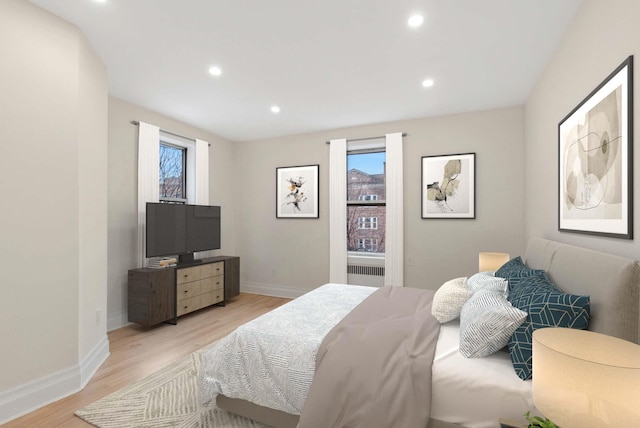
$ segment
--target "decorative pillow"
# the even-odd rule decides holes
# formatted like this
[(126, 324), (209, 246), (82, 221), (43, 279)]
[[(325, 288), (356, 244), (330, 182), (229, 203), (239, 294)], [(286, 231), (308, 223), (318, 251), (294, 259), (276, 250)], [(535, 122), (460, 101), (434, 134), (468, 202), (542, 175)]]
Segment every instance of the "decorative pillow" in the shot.
[(521, 324), (526, 319), (527, 313), (512, 306), (501, 293), (489, 290), (479, 290), (464, 304), (460, 317), (460, 353), (467, 358), (485, 357), (492, 354), (505, 347), (513, 333)]
[(499, 292), (506, 298), (508, 293), (508, 283), (506, 279), (499, 277), (495, 277), (492, 272), (481, 272), (476, 274), (475, 274), (467, 279), (467, 286), (474, 292), (481, 290), (489, 290)]
[(510, 300), (512, 305), (528, 313), (526, 320), (517, 328), (509, 340), (508, 347), (512, 363), (517, 374), (523, 380), (530, 379), (532, 375), (532, 334), (536, 329), (548, 327), (562, 327), (580, 329), (586, 329), (589, 323), (590, 313), (590, 296), (583, 296), (568, 294), (561, 291), (547, 278), (546, 274), (542, 275), (538, 274), (524, 279), (520, 283), (510, 294)]
[(466, 277), (461, 277), (446, 282), (435, 292), (432, 307), (432, 314), (440, 323), (444, 323), (450, 321), (459, 317), (461, 309), (465, 302), (470, 298), (473, 293), (466, 285)]
[(535, 269), (531, 269), (525, 265), (520, 256), (512, 259), (499, 268), (495, 273), (495, 276), (505, 278), (508, 282), (508, 287), (509, 291), (513, 289), (524, 278), (534, 275), (544, 273), (544, 270)]
[(539, 271), (539, 272), (526, 277), (520, 278), (513, 287), (509, 287), (509, 295), (508, 300), (511, 301), (512, 297), (519, 298), (522, 293), (527, 293), (526, 288), (529, 287), (548, 287), (554, 290), (562, 293), (562, 291), (552, 282), (544, 271)]

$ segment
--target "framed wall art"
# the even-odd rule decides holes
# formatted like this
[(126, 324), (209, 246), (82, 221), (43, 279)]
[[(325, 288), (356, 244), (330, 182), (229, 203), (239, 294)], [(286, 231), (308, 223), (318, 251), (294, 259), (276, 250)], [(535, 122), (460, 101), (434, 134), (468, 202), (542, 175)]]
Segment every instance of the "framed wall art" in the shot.
[(559, 155), (559, 200), (558, 207), (559, 231), (581, 233), (626, 239), (633, 239), (632, 209), (633, 205), (632, 175), (633, 117), (632, 109), (633, 87), (633, 56), (629, 57), (611, 73), (605, 80), (558, 124)]
[(276, 218), (319, 218), (319, 165), (305, 165), (307, 166), (281, 167), (276, 168)]
[(422, 173), (421, 194), (422, 218), (445, 219), (475, 219), (475, 153), (432, 156), (422, 156)]

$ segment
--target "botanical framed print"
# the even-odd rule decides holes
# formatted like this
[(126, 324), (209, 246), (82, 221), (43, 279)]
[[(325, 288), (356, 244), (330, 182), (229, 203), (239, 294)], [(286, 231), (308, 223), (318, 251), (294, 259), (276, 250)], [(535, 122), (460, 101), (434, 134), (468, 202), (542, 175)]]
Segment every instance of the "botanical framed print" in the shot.
[(308, 165), (304, 166), (284, 167), (276, 167), (276, 218), (319, 218), (319, 165)]
[(632, 184), (633, 116), (632, 112), (633, 84), (633, 56), (629, 57), (619, 66), (590, 94), (558, 124), (559, 168), (559, 201), (558, 205), (559, 231), (581, 233), (626, 239), (633, 239), (633, 195)]
[(422, 172), (421, 195), (422, 215), (423, 219), (431, 218), (438, 219), (448, 218), (453, 219), (475, 219), (475, 153), (429, 156), (422, 157)]

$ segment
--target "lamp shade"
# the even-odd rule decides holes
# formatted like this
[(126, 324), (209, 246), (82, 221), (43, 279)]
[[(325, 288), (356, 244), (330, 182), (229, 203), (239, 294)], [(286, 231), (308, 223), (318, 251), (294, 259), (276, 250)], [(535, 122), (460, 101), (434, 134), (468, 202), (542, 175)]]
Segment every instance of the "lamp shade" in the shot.
[(479, 252), (479, 272), (491, 271), (495, 271), (499, 269), (503, 264), (509, 261), (509, 253), (491, 252)]
[(640, 346), (628, 341), (589, 331), (564, 328), (542, 328), (533, 332), (533, 398), (535, 406), (544, 416), (563, 428), (578, 427), (582, 428), (595, 427), (629, 427), (636, 426), (640, 420)]

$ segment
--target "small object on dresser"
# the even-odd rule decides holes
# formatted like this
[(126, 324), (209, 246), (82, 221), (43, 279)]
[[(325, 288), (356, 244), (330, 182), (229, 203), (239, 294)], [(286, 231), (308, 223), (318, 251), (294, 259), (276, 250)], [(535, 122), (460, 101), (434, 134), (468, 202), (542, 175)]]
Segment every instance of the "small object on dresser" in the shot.
[(177, 264), (177, 260), (174, 256), (173, 258), (151, 259), (149, 261), (149, 267), (152, 268), (163, 268), (171, 266), (175, 266)]

